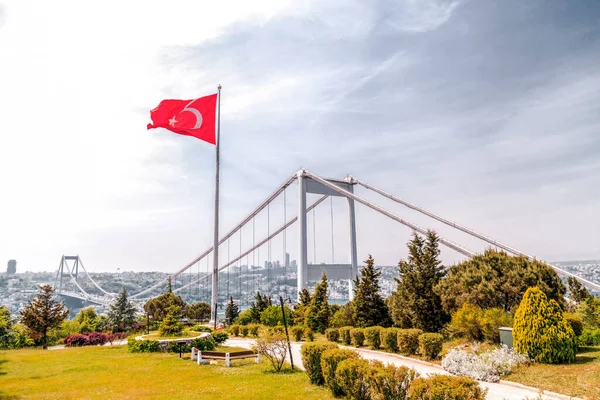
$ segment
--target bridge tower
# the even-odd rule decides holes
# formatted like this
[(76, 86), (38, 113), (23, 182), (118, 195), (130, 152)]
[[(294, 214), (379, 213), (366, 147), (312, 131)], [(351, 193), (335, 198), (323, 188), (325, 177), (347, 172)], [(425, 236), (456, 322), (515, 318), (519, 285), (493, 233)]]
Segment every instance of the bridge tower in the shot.
[[(306, 288), (308, 280), (308, 254), (307, 237), (306, 194), (310, 193), (333, 196), (347, 197), (339, 193), (309, 177), (304, 169), (300, 169), (297, 173), (298, 185), (298, 202), (299, 206), (298, 215), (299, 243), (299, 258), (297, 274), (297, 290), (298, 302), (300, 301), (299, 294), (302, 289)], [(350, 234), (350, 286), (352, 285), (352, 281), (356, 278), (358, 266), (357, 255), (356, 225), (355, 218), (355, 205), (353, 199), (347, 198), (348, 203)], [(327, 179), (327, 181), (353, 194), (353, 187), (356, 183), (353, 179), (337, 180)], [(349, 293), (352, 299), (352, 286)]]
[[(57, 293), (60, 293), (62, 289), (63, 277), (73, 277), (77, 283), (80, 261), (78, 255), (74, 256), (69, 256), (63, 255), (59, 266), (55, 280), (55, 289), (58, 284), (58, 289)], [(68, 261), (74, 261), (72, 267), (69, 266)], [(66, 268), (66, 273), (64, 272)]]

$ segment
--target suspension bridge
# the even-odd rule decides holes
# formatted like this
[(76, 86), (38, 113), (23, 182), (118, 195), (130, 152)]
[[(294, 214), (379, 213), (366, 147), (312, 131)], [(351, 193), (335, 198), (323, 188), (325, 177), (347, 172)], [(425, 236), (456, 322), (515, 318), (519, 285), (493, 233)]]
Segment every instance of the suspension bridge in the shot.
[[(378, 199), (390, 200), (496, 248), (516, 256), (523, 256), (533, 261), (536, 257), (415, 205), (352, 176), (341, 179), (326, 179), (303, 168), (287, 179), (263, 201), (228, 232), (219, 239), (219, 253), (228, 257), (221, 256), (219, 268), (218, 305), (222, 309), (230, 296), (240, 304), (248, 305), (253, 293), (259, 291), (274, 298), (282, 296), (292, 302), (303, 288), (307, 288), (310, 282), (318, 279), (323, 269), (330, 278), (347, 281), (347, 292), (350, 297), (352, 290), (351, 285), (358, 272), (357, 243), (357, 232), (355, 212), (356, 203), (367, 208), (420, 234), (426, 234), (427, 228), (415, 224), (356, 193), (358, 188), (374, 193)], [(192, 298), (210, 300), (210, 283), (212, 271), (208, 267), (213, 249), (212, 245), (185, 265), (157, 283), (130, 295), (131, 299), (140, 304), (164, 291), (167, 281), (171, 281), (173, 292)], [(117, 295), (102, 288), (86, 270), (79, 256), (62, 256), (56, 275), (55, 285), (58, 294), (100, 305), (108, 305)], [(331, 246), (332, 264), (310, 263), (308, 257), (308, 214), (313, 212), (313, 240), (315, 240), (314, 210), (318, 207), (326, 207), (326, 199), (330, 199), (332, 241)], [(348, 233), (347, 264), (336, 264), (334, 255), (333, 225), (333, 198), (346, 199)], [(464, 257), (473, 257), (475, 252), (444, 237), (439, 237), (440, 244)], [(600, 284), (575, 275), (557, 266), (549, 264), (559, 275), (576, 278), (584, 285), (595, 291), (600, 291)], [(290, 264), (287, 237), (293, 224), (296, 233), (298, 261)], [(294, 183), (297, 188), (297, 213), (290, 215), (288, 208), (288, 192)], [(261, 213), (267, 217), (266, 235), (256, 238), (256, 220)], [(275, 237), (282, 242), (282, 262), (273, 262), (272, 255)], [(272, 229), (273, 210), (279, 206), (283, 223)], [(265, 264), (260, 266), (260, 249), (267, 252)], [(307, 205), (307, 194), (319, 195), (313, 203)], [(206, 271), (201, 271), (201, 267), (206, 262)]]

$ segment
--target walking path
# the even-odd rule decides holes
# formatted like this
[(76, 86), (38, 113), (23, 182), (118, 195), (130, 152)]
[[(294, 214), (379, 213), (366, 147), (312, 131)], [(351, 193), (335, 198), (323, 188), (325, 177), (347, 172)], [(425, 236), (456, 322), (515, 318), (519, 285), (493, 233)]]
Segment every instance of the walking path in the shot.
[[(541, 394), (541, 399), (547, 400), (566, 399), (576, 399), (571, 397), (550, 392), (545, 392), (538, 389), (515, 383), (506, 381), (501, 381), (497, 383), (480, 382), (481, 386), (488, 389), (487, 400), (510, 400), (537, 399)], [(441, 366), (410, 358), (394, 354), (384, 352), (365, 349), (358, 349), (353, 347), (339, 346), (341, 347), (357, 351), (363, 358), (371, 360), (378, 360), (382, 362), (399, 366), (406, 366), (414, 369), (422, 375), (441, 374), (450, 375)], [(234, 338), (226, 341), (224, 345), (247, 348), (251, 348), (254, 343), (254, 339)], [(291, 342), (294, 365), (302, 369), (300, 348), (304, 342)]]

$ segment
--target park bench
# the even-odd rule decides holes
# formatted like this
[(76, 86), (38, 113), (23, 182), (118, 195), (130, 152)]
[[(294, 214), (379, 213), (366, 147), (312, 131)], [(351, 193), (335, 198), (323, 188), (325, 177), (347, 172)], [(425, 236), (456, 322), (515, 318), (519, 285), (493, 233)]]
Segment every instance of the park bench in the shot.
[(197, 349), (193, 347), (191, 351), (191, 359), (192, 361), (196, 360), (199, 365), (208, 363), (212, 360), (224, 360), (227, 367), (231, 367), (231, 360), (251, 358), (255, 358), (257, 363), (261, 363), (261, 358), (260, 354), (255, 352), (251, 350), (246, 351), (228, 352), (206, 351), (202, 351)]

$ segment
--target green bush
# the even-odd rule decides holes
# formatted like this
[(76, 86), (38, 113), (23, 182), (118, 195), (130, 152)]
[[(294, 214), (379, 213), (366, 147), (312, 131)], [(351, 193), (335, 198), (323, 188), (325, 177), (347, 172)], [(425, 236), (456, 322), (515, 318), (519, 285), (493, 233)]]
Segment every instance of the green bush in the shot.
[(409, 398), (413, 400), (485, 400), (487, 389), (483, 390), (475, 380), (469, 378), (446, 375), (434, 375), (428, 378), (418, 378), (413, 381), (409, 390)]
[(207, 332), (211, 333), (212, 331), (213, 330), (209, 327), (202, 325), (196, 325), (190, 329), (193, 331), (198, 332)]
[(373, 326), (364, 329), (366, 339), (372, 349), (377, 350), (380, 348), (381, 344), (381, 336), (382, 328), (378, 326)]
[(584, 346), (595, 346), (600, 345), (600, 329), (590, 330), (588, 329), (584, 329), (578, 339), (579, 345)]
[(388, 351), (394, 352), (394, 353), (398, 352), (398, 333), (399, 329), (397, 328), (388, 328), (384, 330), (384, 338), (383, 342), (384, 348)]
[(573, 330), (565, 318), (558, 304), (553, 300), (549, 300), (539, 288), (535, 287), (527, 290), (515, 314), (513, 330), (513, 337), (515, 350), (521, 353), (527, 354), (536, 361), (542, 363), (569, 363), (575, 360), (577, 348), (577, 340)]
[(220, 344), (224, 342), (229, 339), (229, 335), (226, 332), (222, 331), (216, 331), (212, 333), (212, 337), (217, 344)]
[(280, 325), (275, 325), (277, 326), (270, 327), (269, 330), (271, 333), (279, 335), (285, 335), (285, 327)]
[(156, 352), (160, 351), (160, 345), (159, 341), (151, 340), (136, 340), (134, 336), (130, 336), (128, 339), (128, 351), (132, 353)]
[(242, 325), (247, 325), (251, 323), (252, 323), (253, 319), (252, 310), (250, 307), (249, 309), (245, 310), (239, 314), (238, 318), (238, 322)]
[(304, 333), (304, 328), (300, 326), (293, 326), (291, 329), (292, 336), (294, 337), (295, 341), (301, 341)]
[(480, 307), (466, 302), (457, 311), (452, 314), (452, 318), (449, 327), (450, 331), (455, 334), (466, 337), (470, 341), (480, 341), (483, 337), (483, 330), (481, 324), (484, 318), (484, 312)]
[(339, 330), (336, 328), (328, 328), (330, 329), (326, 329), (325, 333), (326, 337), (329, 341), (336, 342), (339, 340)]
[(409, 355), (413, 355), (417, 353), (419, 349), (419, 336), (424, 332), (419, 329), (400, 329), (397, 333), (398, 350), (402, 353)]
[(408, 393), (412, 381), (420, 375), (414, 370), (404, 366), (397, 367), (391, 364), (385, 365), (378, 361), (372, 362), (368, 378), (371, 394), (374, 399), (383, 400), (409, 400)]
[(352, 339), (352, 344), (357, 347), (360, 347), (364, 345), (365, 337), (364, 332), (362, 328), (352, 328), (350, 332)]
[(334, 396), (339, 397), (345, 394), (339, 385), (336, 378), (336, 370), (339, 363), (344, 360), (351, 358), (358, 358), (358, 354), (354, 350), (340, 349), (331, 349), (323, 352), (321, 356), (321, 368), (324, 380), (324, 384), (328, 387)]
[(240, 333), (242, 337), (247, 337), (249, 332), (249, 328), (248, 325), (242, 325), (240, 328)]
[[(283, 325), (283, 317), (282, 310), (280, 306), (273, 305), (268, 307), (260, 313), (260, 322), (267, 326)], [(285, 307), (285, 315), (287, 323), (292, 323), (293, 319), (293, 313), (289, 308)]]
[(564, 313), (564, 316), (567, 321), (573, 330), (576, 337), (578, 337), (582, 334), (583, 330), (583, 324), (581, 319), (579, 315), (570, 313)]
[(217, 343), (213, 337), (208, 337), (206, 338), (201, 338), (193, 339), (190, 343), (188, 350), (191, 350), (191, 347), (194, 347), (202, 351), (211, 351), (215, 349), (216, 347), (216, 343)]
[(442, 351), (443, 339), (443, 335), (436, 333), (424, 333), (418, 337), (419, 342), (420, 354), (430, 359), (436, 359)]
[(312, 384), (322, 385), (324, 382), (323, 374), (321, 368), (321, 357), (323, 352), (330, 349), (336, 349), (337, 345), (327, 342), (314, 342), (310, 343), (306, 343), (301, 347), (302, 363), (309, 378)]
[(250, 324), (252, 325), (248, 325), (248, 331), (250, 335), (256, 338), (259, 336), (260, 326), (259, 324)]
[(306, 336), (307, 341), (311, 342), (314, 341), (314, 333), (310, 328), (306, 328), (304, 332), (305, 338)]
[(370, 366), (368, 361), (360, 358), (351, 358), (341, 361), (338, 365), (335, 373), (337, 382), (341, 389), (346, 395), (347, 398), (355, 400), (371, 400), (371, 395), (369, 389), (369, 372)]
[(230, 327), (230, 331), (233, 336), (239, 336), (240, 332), (240, 326), (236, 324), (237, 325), (233, 325)]
[(351, 345), (351, 336), (350, 332), (352, 328), (353, 327), (346, 326), (344, 327), (339, 328), (340, 338), (343, 344), (348, 346)]
[(491, 308), (485, 310), (481, 326), (484, 339), (492, 343), (500, 343), (499, 327), (512, 327), (513, 323), (513, 318), (509, 313), (500, 308)]

